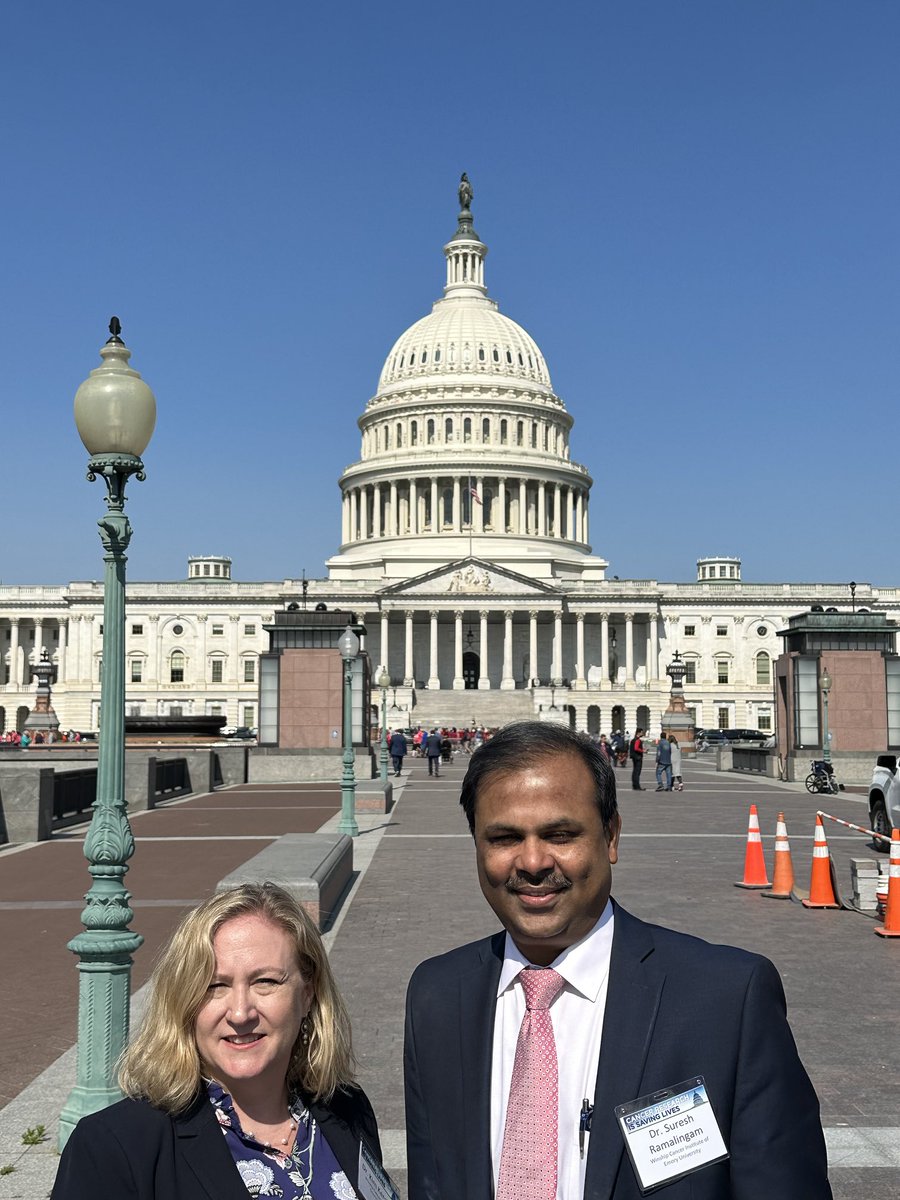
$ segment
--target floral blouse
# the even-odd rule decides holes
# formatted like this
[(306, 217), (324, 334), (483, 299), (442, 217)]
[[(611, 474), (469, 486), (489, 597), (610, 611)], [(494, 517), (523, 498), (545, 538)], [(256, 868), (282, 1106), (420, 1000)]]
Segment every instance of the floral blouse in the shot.
[(274, 1197), (285, 1200), (357, 1200), (357, 1195), (316, 1122), (299, 1097), (293, 1096), (288, 1108), (298, 1127), (293, 1146), (276, 1149), (259, 1142), (251, 1132), (244, 1132), (230, 1095), (216, 1081), (207, 1081), (207, 1091), (234, 1162), (249, 1195), (255, 1197)]

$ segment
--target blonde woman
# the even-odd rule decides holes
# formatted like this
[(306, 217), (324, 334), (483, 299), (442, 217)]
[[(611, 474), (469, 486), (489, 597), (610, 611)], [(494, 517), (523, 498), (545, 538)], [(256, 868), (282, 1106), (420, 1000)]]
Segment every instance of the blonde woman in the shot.
[(682, 752), (679, 744), (674, 734), (669, 734), (668, 739), (671, 745), (671, 767), (673, 779), (673, 790), (683, 791), (682, 766)]
[(361, 1144), (380, 1175), (381, 1151), (375, 1117), (366, 1095), (353, 1083), (350, 1023), (319, 934), (306, 912), (280, 886), (246, 885), (215, 896), (185, 916), (163, 953), (154, 974), (152, 999), (141, 1030), (120, 1063), (119, 1081), (127, 1099), (79, 1121), (62, 1156), (51, 1200), (238, 1200), (242, 1196), (276, 1196), (286, 1200), (354, 1200), (357, 1196)]

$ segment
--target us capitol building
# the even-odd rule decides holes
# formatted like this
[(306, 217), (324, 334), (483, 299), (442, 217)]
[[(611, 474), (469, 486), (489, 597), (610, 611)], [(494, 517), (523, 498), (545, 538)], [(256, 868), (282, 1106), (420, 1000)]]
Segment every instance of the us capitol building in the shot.
[[(849, 608), (847, 584), (743, 583), (739, 557), (700, 557), (692, 584), (613, 579), (590, 543), (591, 474), (569, 453), (574, 418), (557, 394), (537, 342), (488, 295), (485, 271), (487, 248), (474, 229), (471, 186), (463, 176), (457, 230), (444, 248), (446, 279), (442, 298), (397, 340), (386, 358), (375, 393), (360, 416), (361, 456), (341, 477), (341, 541), (322, 581), (238, 582), (228, 556), (192, 556), (185, 580), (128, 584), (126, 618), (126, 712), (130, 715), (222, 714), (230, 726), (258, 724), (259, 654), (269, 649), (265, 626), (288, 604), (353, 611), (368, 627), (364, 643), (376, 678), (387, 665), (390, 725), (496, 723), (536, 714), (593, 732), (658, 727), (670, 693), (665, 668), (679, 650), (687, 669), (684, 694), (698, 726), (773, 728), (773, 665), (788, 616), (815, 606)], [(52, 701), (64, 729), (96, 730), (99, 719), (103, 589), (100, 583), (75, 582), (62, 586), (0, 586), (0, 730), (20, 727), (35, 700), (31, 672), (45, 648), (58, 671)], [(900, 608), (900, 589), (857, 585), (856, 604), (893, 614)]]

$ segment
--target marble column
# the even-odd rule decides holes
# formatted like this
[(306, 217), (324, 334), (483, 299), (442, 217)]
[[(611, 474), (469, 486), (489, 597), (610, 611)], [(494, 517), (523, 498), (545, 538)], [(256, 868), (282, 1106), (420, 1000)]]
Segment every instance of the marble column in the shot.
[(362, 487), (360, 494), (360, 536), (362, 540), (368, 539), (369, 535), (368, 495), (368, 487)]
[(405, 654), (404, 685), (410, 687), (414, 686), (413, 636), (413, 621), (414, 613), (410, 609), (405, 612)]
[(634, 682), (634, 613), (625, 613), (626, 648), (626, 682)]
[(519, 488), (518, 529), (517, 531), (519, 535), (527, 535), (528, 530), (527, 517), (528, 513), (527, 504), (527, 489), (525, 479), (519, 479)]
[(19, 635), (20, 623), (18, 618), (12, 618), (10, 622), (11, 626), (10, 665), (10, 684), (15, 687), (19, 687), (21, 683), (19, 645)]
[(373, 536), (377, 538), (382, 536), (382, 518), (381, 489), (380, 484), (376, 483), (373, 487)]
[(60, 619), (58, 623), (57, 679), (57, 683), (65, 683), (67, 680), (68, 666), (67, 657), (67, 638), (68, 624), (66, 620)]
[(462, 657), (463, 653), (463, 636), (462, 629), (463, 613), (458, 610), (454, 612), (454, 676), (452, 686), (454, 690), (464, 690), (465, 684), (463, 673)]
[(454, 476), (453, 481), (453, 496), (452, 527), (454, 532), (460, 532), (462, 527), (461, 483), (459, 476)]
[(419, 532), (419, 521), (417, 483), (415, 479), (409, 481), (409, 531), (411, 535), (417, 536)]
[(554, 500), (553, 531), (554, 535), (557, 539), (561, 539), (563, 535), (562, 508), (562, 504), (561, 485), (557, 483), (554, 487)]
[(238, 615), (230, 615), (229, 620), (229, 637), (227, 679), (229, 683), (236, 686), (239, 682), (239, 626), (242, 618)]
[(501, 690), (515, 690), (515, 680), (513, 676), (512, 656), (513, 624), (513, 612), (509, 610), (504, 610), (504, 623), (503, 658), (502, 676), (500, 684)]
[(576, 687), (586, 688), (585, 669), (585, 612), (576, 612), (576, 656), (574, 680)]
[(428, 689), (440, 689), (438, 653), (438, 614), (435, 610), (430, 615), (430, 661), (428, 685)]
[(199, 661), (195, 663), (193, 672), (195, 679), (202, 680), (202, 686), (205, 690), (209, 677), (208, 673), (209, 669), (207, 661), (207, 635), (208, 615), (202, 614), (197, 617), (199, 629), (199, 648), (198, 655)]
[(506, 519), (506, 481), (504, 477), (498, 478), (498, 501), (499, 509), (498, 514), (493, 523), (494, 530), (499, 532), (505, 534), (507, 530)]
[(483, 477), (477, 477), (475, 483), (475, 487), (481, 502), (480, 503), (471, 497), (473, 508), (472, 508), (474, 531), (477, 535), (484, 532), (484, 481)]
[(583, 495), (582, 489), (576, 489), (576, 496), (575, 501), (576, 505), (575, 526), (575, 537), (577, 541), (585, 541), (584, 535), (583, 520), (584, 516)]
[(538, 629), (537, 625), (538, 613), (536, 610), (529, 610), (529, 670), (530, 678), (535, 680), (540, 678), (540, 674), (538, 660)]
[(538, 536), (544, 536), (547, 534), (546, 517), (546, 489), (545, 485), (542, 481), (538, 486), (537, 503), (537, 527), (536, 531)]
[(659, 666), (659, 642), (658, 617), (656, 613), (652, 613), (649, 620), (650, 632), (650, 663), (649, 678), (654, 681), (660, 679)]
[(441, 523), (439, 509), (439, 501), (438, 482), (436, 478), (432, 478), (430, 483), (431, 503), (431, 532), (436, 533), (440, 531), (441, 527)]
[(551, 669), (552, 679), (557, 686), (561, 684), (562, 676), (562, 613), (560, 609), (553, 613), (554, 622), (553, 641), (553, 664)]
[(478, 686), (479, 690), (490, 690), (491, 685), (488, 669), (488, 610), (479, 610), (480, 628), (479, 650), (480, 664), (479, 681)]
[(341, 532), (342, 544), (346, 544), (349, 540), (350, 518), (350, 507), (348, 495), (345, 493), (342, 498), (342, 528)]
[(566, 510), (567, 514), (566, 528), (565, 532), (567, 540), (576, 540), (575, 509), (575, 489), (570, 486), (567, 490), (567, 506)]
[(609, 635), (609, 612), (601, 612), (601, 675), (602, 683), (607, 683), (610, 678)]
[[(35, 618), (34, 623), (34, 664), (40, 663), (43, 647), (43, 618)], [(30, 680), (26, 680), (26, 684), (30, 686)]]
[(353, 541), (357, 540), (358, 518), (358, 498), (357, 489), (353, 488), (350, 492), (350, 532), (348, 540)]
[(386, 525), (388, 536), (398, 536), (400, 528), (398, 498), (398, 491), (396, 482), (390, 483), (390, 509)]

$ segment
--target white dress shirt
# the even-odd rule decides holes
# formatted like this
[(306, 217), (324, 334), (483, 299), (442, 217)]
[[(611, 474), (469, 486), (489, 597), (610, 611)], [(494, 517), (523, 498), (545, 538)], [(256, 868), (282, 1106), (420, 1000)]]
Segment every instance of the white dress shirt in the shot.
[[(605, 1008), (614, 923), (613, 906), (610, 900), (597, 923), (582, 940), (566, 949), (550, 966), (565, 979), (565, 987), (550, 1008), (557, 1054), (559, 1091), (557, 1200), (582, 1200), (590, 1134), (585, 1137), (584, 1159), (580, 1156), (578, 1136), (582, 1100), (586, 1099), (593, 1105)], [(517, 976), (530, 965), (507, 932), (504, 957), (498, 987), (492, 1057), (491, 1094), (491, 1143), (494, 1190), (497, 1190), (508, 1099), (519, 1032), (525, 1012), (524, 990)]]

